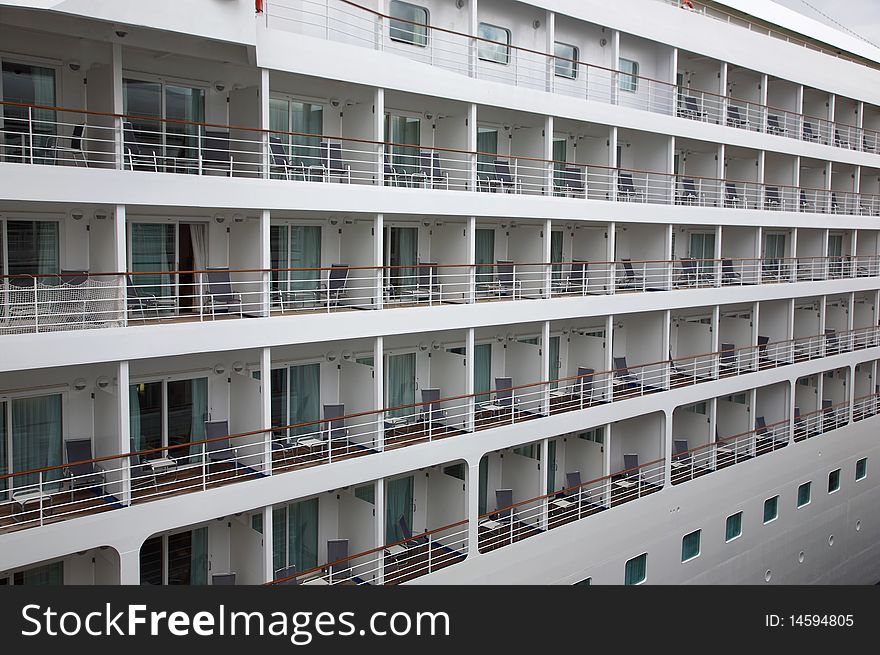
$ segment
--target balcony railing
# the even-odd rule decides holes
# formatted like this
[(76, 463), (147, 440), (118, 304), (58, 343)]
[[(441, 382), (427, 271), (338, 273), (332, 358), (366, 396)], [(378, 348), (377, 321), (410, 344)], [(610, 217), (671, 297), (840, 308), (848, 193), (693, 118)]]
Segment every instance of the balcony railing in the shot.
[[(279, 426), (138, 450), (133, 452), (0, 475), (0, 533), (17, 530), (244, 481), (454, 437), (481, 430), (533, 420), (728, 377), (862, 349), (880, 347), (880, 326), (692, 355), (629, 366), (624, 361), (612, 370), (583, 372), (579, 375), (380, 409), (365, 411), (287, 426)], [(870, 408), (861, 406), (862, 419)]]
[[(798, 187), (739, 180), (610, 167), (605, 165), (550, 160), (539, 157), (424, 146), (351, 137), (264, 130), (256, 128), (91, 112), (56, 107), (0, 102), (0, 107), (27, 109), (26, 118), (5, 120), (0, 126), (0, 162), (116, 169), (132, 171), (209, 176), (257, 178), (312, 183), (336, 183), (406, 188), (565, 197), (593, 200), (690, 206), (880, 216), (880, 195), (839, 190)], [(132, 127), (132, 119), (148, 120), (152, 128)]]
[(498, 261), (490, 264), (441, 264), (423, 261), (411, 266), (348, 266), (340, 263), (330, 267), (253, 269), (207, 269), (179, 271), (94, 272), (0, 276), (0, 335), (78, 330), (178, 322), (205, 321), (332, 312), (466, 304), (500, 300), (515, 301), (582, 296), (871, 277), (880, 276), (880, 256), (845, 256), (825, 257), (746, 258), (545, 262)]
[[(350, 0), (272, 0), (264, 13), (267, 26), (294, 31), (329, 40), (384, 51), (446, 70), (480, 79), (690, 119), (855, 150), (878, 153), (880, 132), (810, 116), (758, 103), (682, 86), (578, 60), (422, 23), (392, 17)], [(705, 14), (710, 15), (716, 10), (700, 5)]]
[(288, 569), (275, 570), (272, 585), (306, 584), (327, 585), (345, 584), (350, 585), (397, 585), (450, 566), (465, 559), (468, 551), (468, 521), (464, 520), (449, 525), (419, 533), (413, 536), (299, 572)]

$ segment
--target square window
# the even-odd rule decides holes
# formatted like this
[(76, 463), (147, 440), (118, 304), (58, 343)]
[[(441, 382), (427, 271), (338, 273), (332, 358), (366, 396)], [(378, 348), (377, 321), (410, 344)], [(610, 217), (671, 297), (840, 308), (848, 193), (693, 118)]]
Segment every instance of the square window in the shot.
[(829, 473), (828, 480), (828, 493), (833, 493), (840, 489), (840, 469), (837, 469)]
[(764, 501), (763, 522), (766, 524), (773, 521), (778, 517), (778, 504), (779, 496), (775, 496)]
[(390, 7), (389, 34), (390, 40), (424, 47), (428, 45), (428, 10), (422, 7), (398, 0), (391, 0)]
[(508, 29), (481, 22), (478, 27), (478, 35), (480, 39), (477, 46), (478, 58), (481, 60), (507, 65), (510, 60), (510, 51), (511, 33)]
[(855, 474), (855, 480), (858, 481), (866, 478), (867, 474), (867, 458), (863, 458), (856, 461)]
[(811, 482), (807, 482), (802, 484), (798, 487), (797, 500), (797, 507), (800, 508), (805, 506), (810, 503), (811, 497)]
[(263, 530), (263, 517), (262, 513), (256, 513), (252, 515), (252, 529), (262, 534)]
[(620, 58), (619, 63), (620, 76), (619, 77), (619, 88), (624, 91), (631, 92), (636, 92), (638, 88), (638, 79), (639, 65), (636, 61)]
[(726, 522), (725, 541), (729, 542), (741, 536), (742, 534), (742, 524), (743, 512), (738, 512), (727, 517)]
[(681, 561), (685, 562), (700, 556), (701, 530), (697, 530), (686, 535), (682, 539), (682, 544)]
[(637, 585), (641, 584), (646, 580), (647, 562), (647, 552), (627, 561), (625, 565), (625, 585)]
[(559, 42), (555, 42), (554, 47), (554, 68), (556, 76), (571, 79), (577, 79), (579, 51), (577, 47)]

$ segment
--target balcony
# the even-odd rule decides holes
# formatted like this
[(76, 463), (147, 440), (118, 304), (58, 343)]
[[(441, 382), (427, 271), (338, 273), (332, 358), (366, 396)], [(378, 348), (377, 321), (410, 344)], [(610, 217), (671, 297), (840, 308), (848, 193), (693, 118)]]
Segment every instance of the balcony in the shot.
[[(143, 503), (396, 449), (587, 408), (792, 363), (879, 346), (880, 327), (829, 333), (774, 343), (759, 338), (757, 344), (711, 352), (685, 354), (652, 362), (635, 358), (653, 354), (648, 345), (638, 352), (641, 324), (631, 320), (614, 329), (619, 340), (625, 333), (630, 344), (624, 353), (618, 342), (612, 369), (605, 364), (602, 328), (570, 330), (565, 346), (549, 344), (557, 362), (550, 365), (561, 377), (547, 380), (541, 365), (540, 339), (525, 331), (515, 335), (475, 334), (474, 370), (476, 394), (463, 393), (466, 350), (452, 334), (438, 333), (415, 346), (391, 341), (385, 353), (385, 408), (374, 409), (374, 363), (358, 343), (339, 344), (347, 349), (327, 353), (314, 371), (301, 368), (304, 346), (280, 353), (271, 373), (272, 426), (260, 425), (261, 373), (245, 362), (260, 358), (253, 352), (235, 353), (236, 361), (223, 362), (183, 374), (162, 373), (160, 361), (140, 363), (132, 369), (129, 404), (132, 448), (121, 455), (116, 425), (123, 414), (111, 367), (81, 367), (53, 375), (52, 381), (75, 375), (67, 409), (76, 419), (70, 435), (58, 419), (46, 422), (47, 440), (38, 465), (0, 474), (0, 532), (16, 531)], [(11, 390), (12, 403), (0, 403), (0, 409), (25, 417), (12, 423), (18, 432), (37, 429), (36, 416), (60, 416), (60, 394), (48, 393), (27, 405), (16, 405), (18, 394)], [(845, 400), (841, 379), (827, 380), (825, 400), (832, 409)], [(320, 398), (303, 392), (303, 405), (293, 405), (287, 394), (294, 382), (302, 393), (306, 383), (326, 391)], [(795, 399), (806, 416), (829, 416), (828, 407), (806, 402), (816, 394)], [(754, 430), (731, 418), (716, 439)], [(89, 388), (85, 376), (96, 377), (94, 418), (89, 413)], [(869, 416), (873, 406), (866, 401), (859, 408), (859, 417)], [(393, 358), (416, 349), (411, 362)], [(32, 373), (37, 388), (45, 377)], [(722, 339), (731, 334), (722, 321)], [(867, 388), (862, 374), (859, 390)]]
[[(601, 54), (592, 61), (579, 60), (577, 48), (567, 56), (511, 43), (510, 33), (506, 43), (466, 33), (466, 24), (453, 14), (447, 17), (452, 28), (395, 18), (348, 0), (321, 2), (314, 0), (271, 0), (264, 11), (267, 27), (381, 51), (473, 78), (693, 120), (865, 152), (876, 152), (879, 134), (876, 130), (828, 120), (808, 115), (813, 107), (806, 97), (802, 115), (784, 91), (789, 82), (774, 79), (764, 105), (760, 90), (761, 75), (753, 71), (731, 71), (729, 81), (737, 96), (710, 91), (708, 75), (690, 75), (682, 87), (671, 82), (674, 71), (657, 71), (656, 78), (614, 68), (618, 62), (600, 62)], [(598, 32), (600, 27), (559, 15), (557, 32), (575, 42), (584, 33)], [(621, 35), (621, 56), (627, 56), (627, 40), (643, 41), (627, 34)], [(485, 19), (499, 21), (498, 11), (487, 5)], [(660, 54), (650, 53), (659, 60)]]

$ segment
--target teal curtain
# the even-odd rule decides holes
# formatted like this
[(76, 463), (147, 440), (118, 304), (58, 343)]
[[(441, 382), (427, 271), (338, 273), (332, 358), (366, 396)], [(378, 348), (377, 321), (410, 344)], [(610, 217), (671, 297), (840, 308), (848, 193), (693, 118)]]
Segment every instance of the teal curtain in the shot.
[(485, 514), (487, 510), (488, 475), (488, 457), (484, 455), (481, 459), (479, 465), (479, 486), (478, 511), (479, 515)]
[(191, 562), (190, 585), (207, 585), (208, 561), (208, 527), (203, 527), (192, 531), (191, 549), (190, 558)]
[[(554, 180), (554, 188), (563, 186), (565, 180), (566, 150), (567, 143), (566, 139), (554, 139), (552, 147), (553, 170)], [(557, 261), (555, 258), (553, 261)]]
[[(320, 419), (320, 363), (302, 365), (289, 367), (290, 382), (289, 387), (289, 425), (315, 421)], [(292, 435), (296, 436), (316, 433), (319, 429), (319, 425), (310, 425), (291, 429)]]
[(415, 276), (418, 259), (418, 228), (391, 227), (386, 231), (387, 239), (385, 243), (388, 265), (394, 267), (389, 273), (392, 286), (394, 286), (398, 293), (409, 290), (413, 290), (416, 281)]
[(287, 567), (287, 506), (279, 508), (274, 508), (272, 513), (273, 517), (272, 541), (273, 547), (273, 569), (275, 574)]
[[(405, 405), (409, 405), (415, 402), (416, 353), (404, 353), (396, 355), (389, 355), (386, 362), (385, 393), (386, 407), (395, 408)], [(413, 407), (389, 411), (389, 416), (406, 416), (414, 413), (415, 409)]]
[[(321, 226), (290, 226), (290, 242), (291, 246), (289, 268), (318, 269), (321, 265)], [(316, 291), (320, 284), (320, 270), (300, 270), (290, 272), (291, 290), (296, 291)]]
[[(18, 472), (60, 465), (63, 460), (62, 445), (62, 399), (60, 394), (45, 396), (13, 399), (11, 403), (12, 419), (12, 449), (13, 471)], [(40, 481), (40, 474), (34, 473), (13, 478), (13, 487), (19, 487), (36, 484)], [(61, 476), (60, 468), (42, 474), (43, 482), (57, 482)], [(58, 487), (55, 483), (50, 488)]]
[(477, 285), (483, 285), (491, 283), (494, 278), (495, 229), (475, 229), (475, 249), (476, 281)]
[[(7, 456), (7, 402), (0, 402), (0, 475), (4, 475), (9, 474)], [(8, 486), (8, 479), (6, 478), (0, 480), (0, 500), (6, 500), (6, 490)]]
[(562, 278), (563, 268), (563, 231), (553, 231), (551, 234), (551, 251), (552, 273), (552, 279), (555, 283)]
[(130, 440), (130, 451), (138, 451), (142, 449), (141, 417), (139, 397), (137, 385), (129, 385), (129, 406)]
[[(14, 162), (19, 155), (24, 161), (29, 157), (28, 147), (34, 146), (34, 163), (49, 163), (46, 158), (49, 154), (46, 148), (49, 136), (55, 133), (56, 114), (53, 110), (43, 109), (35, 109), (31, 112), (32, 126), (28, 124), (29, 112), (28, 107), (17, 107), (9, 105), (2, 108), (5, 119), (5, 140), (8, 147), (5, 154)], [(39, 105), (52, 107), (56, 105), (55, 92), (55, 73), (54, 69), (8, 61), (3, 61), (2, 66), (2, 81), (3, 99), (10, 102)], [(34, 135), (34, 142), (30, 145), (28, 135), (31, 130)]]
[(398, 541), (405, 537), (400, 528), (399, 521), (403, 516), (410, 531), (413, 532), (413, 475), (392, 480), (386, 482), (386, 545)]
[(636, 585), (643, 581), (646, 577), (647, 554), (643, 554), (626, 562), (625, 569), (625, 585)]
[[(549, 380), (558, 380), (560, 373), (560, 336), (551, 336), (549, 344)], [(557, 389), (559, 385), (558, 381), (551, 382), (551, 389)]]
[[(192, 385), (192, 400), (190, 441), (199, 441), (205, 439), (205, 423), (208, 413), (208, 401), (207, 378), (198, 378), (191, 381)], [(201, 454), (204, 445), (190, 446), (190, 455), (193, 456)]]
[(273, 270), (271, 274), (271, 290), (274, 292), (287, 291), (287, 282), (290, 276), (288, 271), (277, 270), (290, 268), (289, 235), (289, 226), (285, 225), (270, 227), (270, 265)]
[(556, 460), (556, 455), (557, 447), (556, 441), (552, 440), (548, 442), (547, 480), (547, 493), (553, 493), (556, 489), (555, 481), (557, 467)]
[[(60, 271), (59, 256), (59, 224), (54, 221), (7, 221), (8, 274), (55, 274)], [(51, 281), (42, 279), (43, 284)]]
[(290, 131), (289, 103), (286, 99), (270, 98), (269, 105), (269, 127), (271, 131), (278, 132), (283, 132), (286, 134), (280, 135), (273, 135), (285, 143), (289, 143), (289, 136), (285, 133)]
[(726, 533), (725, 537), (727, 541), (729, 541), (737, 537), (741, 534), (742, 527), (742, 513), (740, 512), (730, 516), (726, 520)]
[(170, 85), (165, 85), (165, 114), (168, 119), (186, 121), (182, 123), (165, 123), (166, 154), (170, 157), (183, 158), (190, 161), (196, 161), (198, 154), (198, 143), (199, 127), (190, 123), (204, 122), (205, 91), (203, 89)]
[(306, 136), (295, 136), (291, 138), (293, 161), (297, 164), (301, 163), (307, 167), (321, 164), (321, 159), (319, 147), (322, 140), (323, 126), (323, 105), (292, 101), (290, 105), (291, 119), (290, 131)]
[(491, 371), (492, 373), (492, 343), (476, 344), (474, 355), (474, 391), (477, 395), (476, 402), (484, 402), (489, 400), (489, 392), (492, 388)]
[(420, 119), (396, 115), (386, 115), (385, 128), (386, 140), (396, 144), (391, 147), (391, 164), (396, 169), (410, 175), (420, 170)]
[(59, 561), (46, 565), (36, 567), (21, 571), (14, 574), (14, 585), (39, 586), (60, 586), (64, 584), (64, 573), (63, 562)]
[(477, 140), (477, 150), (479, 154), (477, 156), (477, 167), (478, 175), (483, 177), (494, 175), (494, 162), (498, 155), (498, 130), (491, 128), (486, 128), (478, 127)]
[(147, 272), (151, 274), (131, 276), (139, 295), (169, 298), (173, 296), (172, 277), (168, 272), (174, 270), (176, 247), (176, 226), (172, 224), (158, 224), (132, 223), (131, 228), (131, 271), (136, 272)]
[[(288, 373), (286, 368), (273, 369), (270, 376), (271, 414), (271, 427), (277, 427), (289, 425), (287, 408), (288, 404), (287, 377)], [(289, 430), (286, 429), (274, 430), (273, 434), (278, 437), (289, 437)]]
[(317, 566), (318, 534), (318, 499), (314, 498), (289, 505), (288, 510), (288, 565), (295, 565), (297, 571), (304, 571)]

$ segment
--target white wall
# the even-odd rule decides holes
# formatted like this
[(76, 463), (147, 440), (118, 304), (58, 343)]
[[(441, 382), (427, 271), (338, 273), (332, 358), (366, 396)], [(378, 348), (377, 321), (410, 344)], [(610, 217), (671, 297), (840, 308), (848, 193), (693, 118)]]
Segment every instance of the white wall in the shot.
[(610, 454), (611, 472), (625, 470), (623, 455), (633, 453), (638, 454), (638, 462), (640, 466), (660, 458), (663, 454), (663, 415), (658, 413), (646, 415), (611, 423)]

